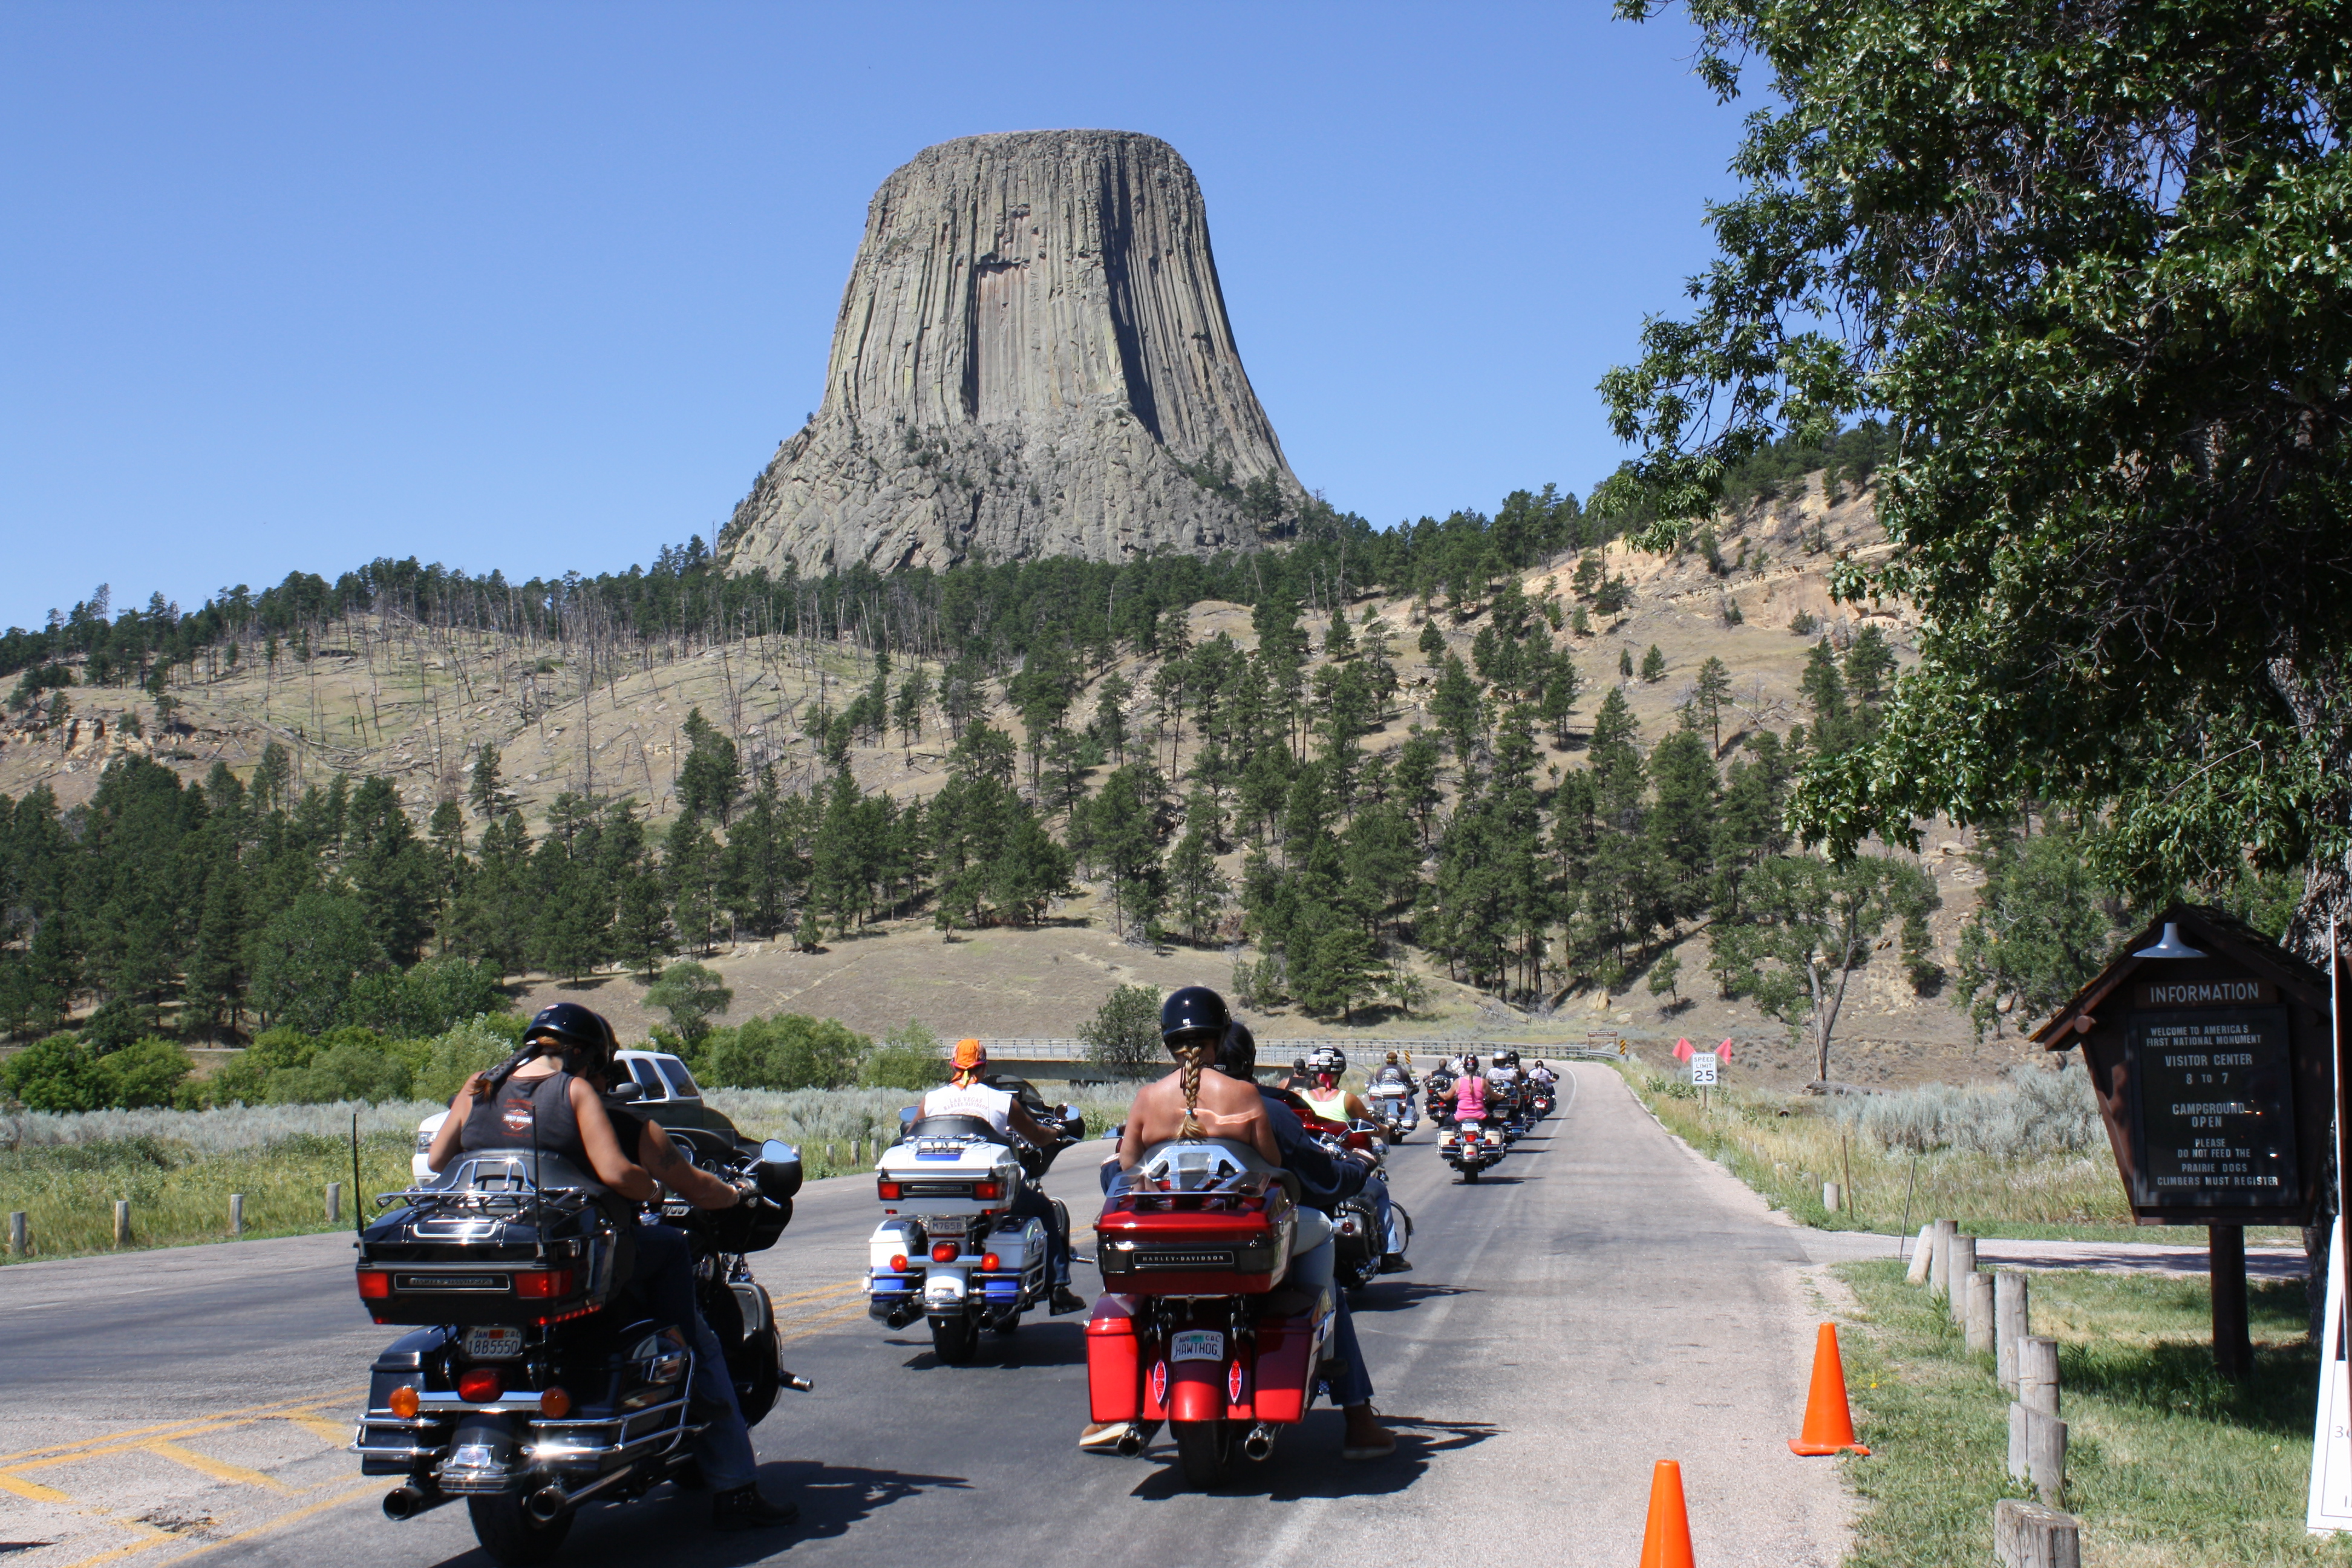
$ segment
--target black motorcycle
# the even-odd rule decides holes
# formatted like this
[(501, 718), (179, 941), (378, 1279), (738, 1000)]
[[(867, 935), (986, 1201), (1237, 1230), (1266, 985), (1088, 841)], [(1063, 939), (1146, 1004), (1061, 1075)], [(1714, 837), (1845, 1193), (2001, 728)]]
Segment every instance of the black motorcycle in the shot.
[[(1363, 1289), (1382, 1273), (1404, 1269), (1412, 1232), (1412, 1216), (1391, 1194), (1390, 1222), (1383, 1233), (1377, 1205), (1369, 1193), (1360, 1189), (1336, 1205), (1331, 1215), (1335, 1242), (1334, 1279), (1351, 1291)], [(1337, 1159), (1349, 1148), (1369, 1151), (1379, 1156), (1370, 1173), (1384, 1179), (1384, 1146), (1378, 1123), (1359, 1120), (1349, 1123), (1344, 1134), (1331, 1129), (1333, 1124), (1324, 1121), (1313, 1135)]]
[[(501, 1564), (541, 1563), (554, 1553), (583, 1504), (634, 1500), (666, 1480), (691, 1481), (692, 1443), (708, 1416), (689, 1403), (690, 1350), (657, 1328), (631, 1288), (635, 1208), (553, 1152), (507, 1149), (466, 1152), (437, 1182), (378, 1198), (389, 1209), (360, 1234), (358, 1294), (378, 1324), (416, 1324), (373, 1362), (368, 1406), (353, 1446), (364, 1474), (404, 1477), (382, 1505), (398, 1521), (464, 1497), (478, 1541)], [(662, 1215), (692, 1238), (697, 1303), (721, 1347), (745, 1422), (759, 1423), (782, 1389), (811, 1386), (782, 1368), (770, 1296), (750, 1275), (744, 1258), (773, 1245), (788, 1224), (802, 1175), (798, 1152), (776, 1140), (756, 1146), (690, 1129), (670, 1134), (687, 1158), (723, 1177), (753, 1179), (759, 1195), (735, 1207), (702, 1212), (673, 1199)]]

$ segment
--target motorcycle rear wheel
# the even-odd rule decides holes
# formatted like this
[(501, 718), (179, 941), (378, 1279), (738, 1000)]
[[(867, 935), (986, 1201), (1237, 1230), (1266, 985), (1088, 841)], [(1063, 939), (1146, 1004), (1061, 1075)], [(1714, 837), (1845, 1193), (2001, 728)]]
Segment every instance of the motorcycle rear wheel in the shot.
[(569, 1508), (551, 1523), (541, 1524), (525, 1510), (521, 1495), (511, 1491), (494, 1495), (477, 1495), (467, 1498), (469, 1517), (479, 1544), (504, 1568), (525, 1568), (551, 1560), (569, 1532), (575, 1512)]
[(935, 1355), (942, 1364), (960, 1365), (968, 1363), (974, 1357), (979, 1339), (978, 1324), (969, 1315), (960, 1314), (952, 1317), (932, 1317), (929, 1321)]
[(1465, 1184), (1475, 1184), (1479, 1176), (1479, 1167), (1474, 1164), (1462, 1166), (1462, 1181)]
[(1180, 1470), (1186, 1485), (1205, 1490), (1221, 1482), (1230, 1460), (1233, 1445), (1232, 1424), (1222, 1419), (1194, 1422), (1171, 1421), (1169, 1427), (1176, 1447)]

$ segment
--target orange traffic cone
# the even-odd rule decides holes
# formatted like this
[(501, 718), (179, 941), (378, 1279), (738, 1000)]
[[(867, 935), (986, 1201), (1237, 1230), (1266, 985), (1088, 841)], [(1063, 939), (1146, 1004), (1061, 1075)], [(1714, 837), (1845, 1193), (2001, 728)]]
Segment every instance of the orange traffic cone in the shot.
[(1847, 1398), (1839, 1348), (1833, 1324), (1824, 1322), (1820, 1326), (1807, 1411), (1801, 1437), (1789, 1442), (1792, 1452), (1801, 1456), (1823, 1456), (1848, 1450), (1865, 1456), (1871, 1451), (1856, 1441)]
[(1691, 1535), (1678, 1462), (1662, 1459), (1655, 1464), (1644, 1539), (1638, 1568), (1696, 1568)]

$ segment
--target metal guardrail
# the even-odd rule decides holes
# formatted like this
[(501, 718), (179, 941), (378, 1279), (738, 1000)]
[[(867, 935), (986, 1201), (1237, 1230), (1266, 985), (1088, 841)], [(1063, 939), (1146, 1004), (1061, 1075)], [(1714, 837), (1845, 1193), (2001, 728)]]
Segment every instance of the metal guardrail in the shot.
[[(1524, 1056), (1559, 1059), (1617, 1060), (1624, 1054), (1620, 1040), (1591, 1038), (1581, 1046), (1555, 1041), (1538, 1042), (1471, 1038), (1389, 1039), (1357, 1037), (1259, 1038), (1260, 1062), (1271, 1066), (1286, 1056), (1302, 1056), (1326, 1045), (1348, 1051), (1354, 1065), (1391, 1050), (1419, 1056), (1450, 1057), (1468, 1052), (1486, 1057), (1500, 1050), (1517, 1050)], [(1029, 1037), (1022, 1038), (982, 1038), (981, 1042), (993, 1061), (1083, 1063), (1089, 1061), (1088, 1048), (1083, 1040), (1066, 1037)]]

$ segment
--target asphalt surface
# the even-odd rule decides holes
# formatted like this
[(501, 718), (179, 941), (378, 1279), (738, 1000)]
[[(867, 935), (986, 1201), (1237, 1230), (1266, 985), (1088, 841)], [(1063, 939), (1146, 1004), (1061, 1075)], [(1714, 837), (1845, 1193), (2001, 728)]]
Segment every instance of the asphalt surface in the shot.
[[(587, 1568), (647, 1563), (727, 1568), (779, 1556), (842, 1563), (941, 1559), (1056, 1563), (1631, 1563), (1638, 1553), (1654, 1460), (1681, 1459), (1701, 1563), (1832, 1564), (1843, 1555), (1848, 1504), (1832, 1461), (1792, 1458), (1818, 1317), (1800, 1236), (1737, 1183), (1666, 1136), (1607, 1068), (1582, 1067), (1559, 1113), (1475, 1187), (1454, 1183), (1423, 1130), (1390, 1157), (1391, 1187), (1417, 1221), (1410, 1272), (1383, 1278), (1360, 1301), (1358, 1324), (1398, 1454), (1373, 1465), (1341, 1462), (1338, 1414), (1320, 1408), (1213, 1495), (1182, 1490), (1165, 1438), (1137, 1460), (1080, 1454), (1073, 1442), (1087, 1415), (1081, 1321), (1036, 1318), (961, 1369), (937, 1364), (923, 1330), (893, 1333), (868, 1320), (855, 1288), (878, 1209), (868, 1177), (814, 1184), (782, 1241), (754, 1264), (778, 1301), (786, 1364), (817, 1383), (814, 1394), (786, 1394), (755, 1433), (764, 1489), (802, 1505), (795, 1528), (726, 1537), (707, 1530), (705, 1499), (670, 1493), (583, 1514), (560, 1559)], [(394, 1526), (376, 1510), (387, 1480), (360, 1479), (346, 1443), (371, 1353), (396, 1331), (369, 1324), (352, 1292), (350, 1238), (320, 1236), (0, 1268), (0, 1561), (9, 1568), (158, 1567), (200, 1555), (264, 1568), (339, 1563), (487, 1567), (459, 1505)], [(1066, 1152), (1048, 1184), (1085, 1229), (1098, 1194), (1096, 1143)]]

